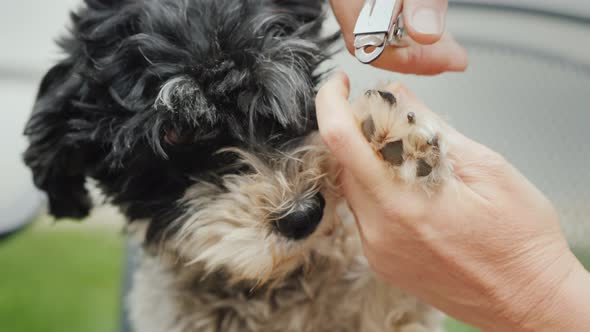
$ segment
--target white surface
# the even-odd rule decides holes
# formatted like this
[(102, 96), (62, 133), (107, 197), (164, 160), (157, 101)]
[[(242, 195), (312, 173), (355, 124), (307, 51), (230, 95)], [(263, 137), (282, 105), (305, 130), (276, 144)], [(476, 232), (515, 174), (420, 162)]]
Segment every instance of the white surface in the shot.
[(18, 225), (33, 217), (39, 207), (41, 196), (33, 187), (29, 170), (24, 167), (22, 163), (21, 153), (26, 147), (26, 142), (22, 133), (34, 96), (35, 83), (27, 81), (12, 81), (4, 80), (0, 79), (0, 99), (2, 103), (3, 110), (0, 114), (0, 140), (2, 144), (2, 158), (0, 158), (0, 169), (3, 177), (2, 186), (0, 190), (0, 212), (2, 217), (0, 221), (0, 233), (15, 229)]
[(79, 0), (20, 0), (16, 1), (2, 0), (0, 4), (0, 39), (1, 43), (0, 60), (0, 69), (18, 70), (30, 73), (37, 73), (42, 71), (60, 57), (58, 50), (54, 42), (56, 37), (65, 30), (69, 10), (83, 1)]
[(49, 1), (22, 0), (18, 1), (0, 1), (0, 90), (0, 99), (2, 103), (2, 112), (0, 112), (0, 134), (2, 154), (0, 165), (2, 172), (2, 187), (0, 191), (0, 232), (13, 229), (17, 225), (34, 217), (39, 208), (40, 200), (43, 196), (33, 187), (30, 171), (23, 166), (22, 155), (26, 147), (26, 141), (22, 134), (27, 118), (30, 114), (37, 88), (43, 72), (60, 56), (54, 43), (58, 32), (63, 31), (68, 14), (68, 9), (76, 0), (65, 0)]
[(590, 1), (586, 0), (449, 0), (450, 2), (463, 3), (469, 3), (493, 5), (502, 5), (541, 10), (570, 15), (590, 18)]

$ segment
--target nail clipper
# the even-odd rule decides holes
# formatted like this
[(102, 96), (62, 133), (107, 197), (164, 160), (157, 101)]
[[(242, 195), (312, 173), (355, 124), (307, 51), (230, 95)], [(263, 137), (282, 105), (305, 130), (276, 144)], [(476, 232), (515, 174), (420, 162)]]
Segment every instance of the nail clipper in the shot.
[(402, 0), (366, 0), (364, 5), (357, 20), (354, 32), (355, 40), (354, 39), (355, 55), (358, 60), (363, 63), (368, 64), (379, 58), (386, 46), (405, 47), (409, 45), (408, 41), (404, 38), (406, 33), (401, 13), (402, 7)]

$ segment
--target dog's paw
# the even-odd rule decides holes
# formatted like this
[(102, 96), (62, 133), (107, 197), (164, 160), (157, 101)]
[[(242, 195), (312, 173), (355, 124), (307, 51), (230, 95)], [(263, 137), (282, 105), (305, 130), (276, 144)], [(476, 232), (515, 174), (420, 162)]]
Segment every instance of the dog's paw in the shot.
[(441, 132), (441, 121), (433, 114), (419, 111), (390, 92), (378, 89), (380, 90), (369, 90), (356, 101), (354, 109), (360, 128), (374, 150), (390, 167), (394, 176), (408, 183), (416, 183), (429, 193), (453, 173), (450, 162), (447, 158), (447, 144)]

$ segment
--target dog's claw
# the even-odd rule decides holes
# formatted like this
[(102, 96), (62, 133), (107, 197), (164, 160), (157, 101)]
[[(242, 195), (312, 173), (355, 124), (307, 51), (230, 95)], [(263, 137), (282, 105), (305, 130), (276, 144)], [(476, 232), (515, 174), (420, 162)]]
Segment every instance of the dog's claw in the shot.
[(363, 134), (368, 141), (371, 141), (376, 129), (375, 124), (371, 116), (368, 117), (362, 124), (362, 126), (361, 126)]
[(396, 104), (397, 102), (397, 100), (393, 94), (389, 92), (385, 91), (377, 91), (382, 98), (392, 106)]
[(407, 115), (408, 122), (411, 124), (415, 124), (415, 120), (416, 116), (414, 112), (409, 112)]
[(432, 137), (427, 141), (427, 144), (434, 147), (438, 147), (439, 143), (438, 139), (439, 140), (437, 135), (436, 135)]

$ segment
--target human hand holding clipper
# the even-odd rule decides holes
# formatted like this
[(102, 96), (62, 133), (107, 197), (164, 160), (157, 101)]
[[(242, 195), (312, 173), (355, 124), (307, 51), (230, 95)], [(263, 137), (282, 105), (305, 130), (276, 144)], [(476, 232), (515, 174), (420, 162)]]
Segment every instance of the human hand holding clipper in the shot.
[(445, 20), (447, 8), (447, 0), (356, 0), (352, 1), (330, 0), (335, 15), (341, 27), (348, 50), (364, 63), (369, 63), (379, 68), (404, 73), (431, 75), (449, 71), (464, 71), (468, 63), (467, 53), (448, 33), (444, 32)]
[(367, 64), (373, 62), (381, 55), (387, 46), (394, 46), (405, 47), (409, 45), (401, 14), (401, 0), (373, 0), (366, 1), (359, 15), (354, 32), (355, 37), (354, 41), (355, 55), (360, 62)]

